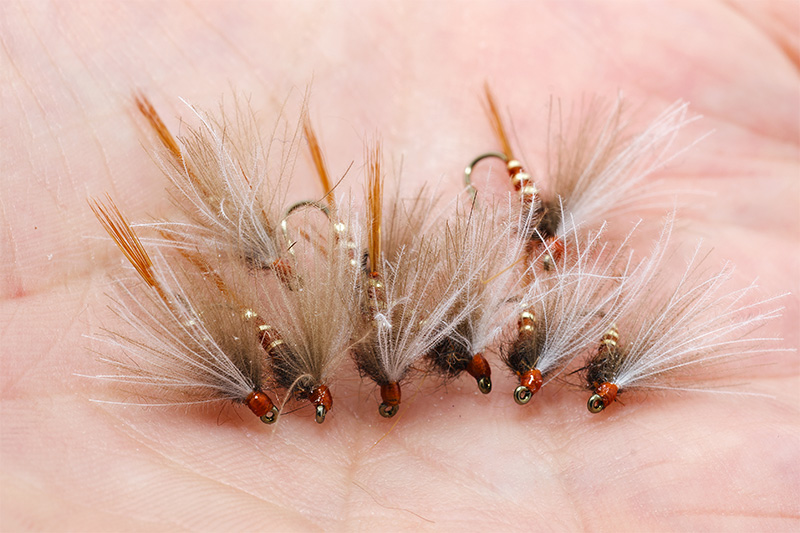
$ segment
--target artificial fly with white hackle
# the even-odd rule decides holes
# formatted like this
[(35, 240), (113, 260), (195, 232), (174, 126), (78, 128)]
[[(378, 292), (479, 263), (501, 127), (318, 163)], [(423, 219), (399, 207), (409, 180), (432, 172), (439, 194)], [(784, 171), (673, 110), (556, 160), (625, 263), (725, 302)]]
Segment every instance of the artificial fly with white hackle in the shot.
[[(583, 238), (575, 234), (569, 239), (569, 249), (554, 262), (549, 273), (538, 273), (532, 265), (529, 270), (535, 277), (520, 300), (516, 337), (503, 350), (503, 359), (508, 368), (518, 376), (520, 385), (514, 390), (514, 400), (521, 405), (527, 404), (541, 387), (556, 376), (577, 356), (584, 352), (613, 322), (621, 310), (619, 303), (625, 291), (628, 278), (635, 269), (630, 252), (626, 250), (627, 239), (620, 246), (612, 246), (603, 242), (603, 228)], [(546, 242), (541, 253), (551, 253)]]
[[(147, 98), (138, 94), (135, 99), (137, 107), (159, 140), (160, 150), (156, 157), (172, 186), (176, 202), (190, 221), (185, 223), (156, 223), (157, 228), (169, 245), (191, 249), (198, 246), (213, 249), (229, 250), (252, 269), (271, 269), (286, 283), (293, 277), (282, 258), (290, 243), (280, 231), (281, 213), (298, 144), (295, 132), (290, 143), (264, 143), (259, 133), (252, 111), (246, 108), (236, 109), (231, 116), (223, 113), (219, 119), (190, 106), (200, 123), (199, 127), (189, 127), (187, 133), (177, 138), (171, 134)], [(274, 155), (276, 145), (283, 151)], [(275, 156), (280, 160), (276, 165), (272, 160)]]
[(309, 119), (305, 115), (303, 123), (304, 132), (326, 199), (326, 204), (310, 201), (300, 202), (288, 208), (280, 224), (286, 237), (295, 232), (298, 237), (291, 239), (290, 252), (281, 260), (287, 271), (292, 272), (292, 281), (279, 280), (254, 272), (259, 300), (265, 307), (264, 319), (269, 323), (265, 333), (265, 348), (270, 361), (276, 386), (291, 392), (296, 400), (309, 402), (315, 407), (315, 421), (322, 424), (333, 406), (333, 396), (329, 387), (333, 375), (348, 354), (359, 312), (358, 296), (361, 272), (356, 242), (360, 241), (360, 224), (349, 204), (341, 210), (333, 194), (321, 149)]
[(665, 225), (660, 238), (652, 254), (628, 282), (623, 311), (598, 339), (601, 345), (582, 370), (584, 385), (593, 391), (587, 405), (590, 412), (599, 413), (616, 400), (619, 394), (629, 390), (666, 389), (693, 390), (677, 386), (680, 380), (700, 381), (704, 370), (718, 374), (724, 365), (751, 355), (780, 349), (765, 349), (764, 344), (780, 340), (775, 338), (758, 338), (750, 336), (754, 330), (780, 315), (782, 308), (774, 304), (779, 297), (754, 300), (755, 284), (731, 290), (729, 286), (734, 270), (728, 262), (718, 269), (708, 267), (708, 257), (701, 255), (701, 245), (696, 247), (679, 278), (670, 277), (673, 270), (665, 265), (665, 252), (672, 231), (673, 221), (671, 217)]
[[(265, 308), (264, 318), (269, 325), (273, 340), (268, 349), (275, 382), (278, 387), (291, 391), (297, 400), (308, 400), (315, 408), (315, 420), (321, 424), (334, 403), (329, 387), (332, 376), (346, 358), (353, 338), (358, 316), (360, 312), (358, 294), (361, 278), (361, 269), (350, 243), (360, 241), (357, 221), (350, 218), (339, 219), (340, 213), (334, 210), (338, 223), (333, 223), (324, 217), (321, 230), (315, 232), (313, 239), (298, 237), (285, 260), (295, 274), (296, 283), (289, 284), (270, 278), (260, 280), (259, 297)], [(304, 216), (303, 229), (308, 230), (313, 224), (308, 221), (312, 216), (308, 211), (293, 216)], [(344, 235), (341, 227), (348, 228)]]
[(141, 392), (147, 392), (167, 405), (192, 404), (226, 401), (244, 404), (265, 423), (272, 424), (277, 420), (279, 410), (264, 390), (269, 390), (269, 369), (265, 361), (262, 340), (263, 325), (255, 312), (242, 306), (241, 300), (233, 299), (230, 286), (222, 285), (219, 277), (203, 275), (196, 270), (196, 262), (188, 261), (180, 268), (172, 268), (159, 251), (155, 263), (110, 197), (105, 205), (97, 200), (89, 202), (95, 215), (137, 272), (145, 286), (120, 279), (116, 284), (118, 291), (111, 309), (125, 322), (131, 333), (109, 332), (102, 340), (122, 350), (125, 355), (114, 358), (106, 357), (102, 359), (118, 370), (117, 374), (94, 376), (101, 379), (133, 385)]
[[(453, 331), (436, 344), (427, 354), (432, 369), (450, 380), (465, 371), (476, 379), (480, 392), (487, 394), (492, 390), (491, 368), (484, 354), (499, 336), (507, 321), (514, 318), (514, 306), (509, 304), (509, 297), (519, 290), (524, 282), (523, 267), (519, 264), (524, 256), (526, 241), (524, 228), (531, 224), (530, 212), (521, 216), (510, 200), (506, 205), (485, 205), (474, 198), (468, 207), (457, 203), (456, 214), (447, 223), (441, 241), (443, 249), (441, 279), (443, 288), (454, 282), (464, 287), (448, 312), (447, 319), (453, 326)], [(457, 322), (452, 318), (460, 315), (464, 318)], [(470, 309), (469, 314), (462, 313), (465, 308)], [(519, 219), (528, 216), (528, 221)]]
[[(159, 237), (141, 240), (113, 202), (90, 200), (92, 210), (138, 274), (138, 279), (119, 278), (111, 308), (124, 325), (97, 337), (122, 354), (103, 357), (117, 372), (96, 377), (133, 387), (153, 405), (196, 404), (224, 401), (245, 405), (265, 423), (273, 424), (290, 400), (310, 403), (319, 424), (332, 412), (334, 376), (351, 353), (359, 371), (377, 384), (382, 399), (377, 411), (386, 419), (398, 414), (402, 387), (418, 371), (429, 371), (447, 383), (468, 372), (484, 395), (492, 390), (491, 369), (486, 355), (495, 349), (519, 380), (513, 399), (522, 406), (573, 362), (588, 357), (580, 372), (583, 387), (591, 389), (588, 410), (599, 413), (630, 389), (697, 390), (679, 386), (683, 377), (697, 380), (726, 363), (757, 353), (772, 339), (751, 337), (753, 330), (781, 314), (774, 298), (754, 300), (755, 285), (729, 290), (733, 267), (712, 270), (698, 248), (677, 281), (665, 267), (665, 253), (675, 221), (670, 215), (652, 254), (638, 261), (629, 247), (633, 230), (617, 245), (606, 242), (607, 219), (660, 194), (643, 186), (646, 179), (685, 150), (676, 141), (679, 130), (692, 121), (686, 103), (675, 102), (640, 132), (632, 130), (620, 99), (609, 107), (592, 100), (578, 122), (562, 127), (559, 106), (551, 104), (552, 142), (541, 172), (528, 173), (514, 156), (499, 110), (487, 85), (488, 115), (503, 152), (479, 155), (465, 170), (472, 202), (457, 197), (443, 210), (439, 195), (423, 186), (410, 194), (385, 195), (380, 143), (366, 149), (366, 219), (354, 208), (352, 198), (336, 194), (306, 108), (301, 124), (323, 192), (316, 198), (284, 207), (302, 129), (266, 141), (260, 135), (252, 111), (244, 107), (216, 118), (190, 106), (199, 124), (174, 137), (144, 95), (134, 98), (157, 143), (156, 160), (168, 178), (181, 219), (140, 225)], [(514, 190), (504, 202), (478, 197), (470, 181), (476, 164), (487, 157), (502, 159)]]
[[(642, 203), (654, 194), (640, 186), (645, 180), (684, 151), (686, 147), (675, 148), (676, 137), (681, 128), (700, 117), (688, 117), (688, 103), (678, 101), (668, 107), (639, 133), (631, 134), (621, 96), (608, 110), (596, 100), (591, 101), (583, 113), (574, 132), (562, 126), (559, 112), (559, 128), (554, 140), (554, 148), (549, 151), (546, 171), (537, 179), (538, 187), (513, 154), (507, 133), (488, 84), (485, 89), (490, 121), (503, 151), (479, 156), (467, 167), (466, 176), (468, 183), (476, 163), (488, 157), (497, 157), (505, 162), (513, 185), (520, 193), (524, 205), (538, 207), (540, 219), (530, 236), (533, 241), (540, 244), (533, 251), (546, 271), (565, 249), (566, 240), (577, 234), (574, 229), (586, 230), (595, 229), (615, 215)], [(540, 255), (541, 243), (548, 243), (548, 252)], [(555, 106), (551, 103), (551, 114)]]
[(415, 364), (450, 333), (455, 325), (465, 319), (477, 303), (474, 297), (469, 296), (455, 315), (450, 313), (457, 301), (463, 299), (468, 280), (460, 279), (443, 280), (442, 275), (443, 249), (437, 245), (437, 229), (419, 229), (422, 223), (413, 214), (419, 206), (425, 205), (420, 192), (411, 202), (411, 211), (398, 199), (384, 207), (380, 147), (377, 143), (367, 154), (367, 261), (361, 293), (361, 324), (356, 331), (358, 341), (353, 350), (355, 361), (361, 373), (368, 376), (379, 385), (382, 402), (378, 413), (387, 418), (397, 414), (401, 401), (401, 384)]

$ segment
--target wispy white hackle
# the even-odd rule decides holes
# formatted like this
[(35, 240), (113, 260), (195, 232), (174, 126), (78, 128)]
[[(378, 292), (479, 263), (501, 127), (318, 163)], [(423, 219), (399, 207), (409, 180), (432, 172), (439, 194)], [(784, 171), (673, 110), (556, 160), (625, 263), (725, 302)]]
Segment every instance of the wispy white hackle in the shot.
[(148, 101), (140, 96), (136, 103), (161, 140), (162, 148), (159, 158), (162, 168), (172, 184), (177, 202), (189, 219), (189, 223), (163, 223), (158, 225), (168, 245), (191, 248), (199, 243), (211, 249), (234, 250), (252, 268), (269, 268), (289, 244), (278, 229), (285, 200), (285, 192), (290, 180), (297, 152), (299, 131), (290, 132), (288, 140), (278, 141), (275, 130), (267, 143), (261, 136), (252, 110), (237, 100), (235, 109), (231, 114), (221, 110), (218, 117), (189, 105), (199, 126), (187, 126), (184, 134), (176, 138), (171, 136)]
[(589, 410), (597, 413), (614, 401), (618, 392), (635, 389), (657, 389), (677, 387), (677, 383), (697, 382), (710, 377), (705, 371), (720, 372), (725, 364), (759, 354), (782, 349), (768, 346), (780, 339), (752, 336), (755, 330), (780, 315), (783, 308), (777, 303), (780, 297), (758, 298), (756, 283), (732, 289), (733, 267), (728, 261), (718, 268), (710, 267), (708, 256), (702, 253), (702, 244), (698, 245), (677, 278), (672, 273), (676, 270), (666, 263), (665, 251), (669, 243), (673, 222), (669, 219), (647, 263), (630, 281), (622, 312), (610, 336), (605, 337), (596, 355), (590, 359), (585, 369), (586, 385), (596, 393), (589, 402)]
[(249, 394), (265, 387), (267, 374), (263, 364), (263, 351), (260, 345), (257, 324), (238, 307), (221, 299), (217, 288), (205, 283), (197, 283), (197, 278), (179, 277), (167, 267), (162, 257), (158, 256), (158, 276), (168, 289), (170, 297), (175, 304), (171, 305), (139, 283), (118, 280), (112, 310), (125, 324), (125, 331), (108, 331), (104, 341), (120, 348), (124, 356), (115, 358), (107, 357), (102, 358), (121, 371), (117, 374), (96, 377), (153, 388), (152, 394), (174, 403), (195, 403), (225, 400), (244, 403)]
[[(458, 301), (463, 299), (468, 281), (463, 279), (446, 279), (443, 275), (444, 250), (437, 243), (441, 229), (434, 226), (427, 229), (410, 215), (419, 212), (429, 221), (432, 210), (419, 211), (419, 206), (425, 205), (423, 192), (417, 192), (410, 211), (401, 198), (395, 197), (384, 206), (380, 148), (379, 144), (367, 152), (367, 239), (368, 261), (361, 292), (361, 324), (357, 331), (359, 342), (354, 349), (354, 357), (362, 375), (367, 375), (380, 386), (383, 402), (378, 411), (385, 417), (393, 416), (400, 407), (400, 385), (411, 369), (429, 350), (450, 333), (455, 324), (465, 319), (476, 303), (473, 296), (456, 314), (450, 313)], [(414, 221), (411, 229), (402, 229), (402, 220)], [(432, 198), (429, 205), (436, 204)]]
[[(515, 318), (515, 306), (508, 301), (517, 293), (524, 282), (524, 254), (530, 229), (535, 223), (532, 209), (521, 215), (514, 198), (510, 196), (505, 204), (487, 205), (475, 200), (469, 205), (457, 204), (455, 216), (451, 218), (440, 241), (443, 248), (441, 278), (444, 290), (452, 281), (463, 287), (459, 297), (449, 311), (447, 320), (453, 325), (453, 331), (432, 348), (429, 355), (432, 367), (447, 378), (452, 378), (466, 370), (477, 380), (482, 392), (487, 393), (491, 390), (490, 368), (482, 353), (492, 346), (506, 324)], [(471, 309), (460, 322), (452, 318), (463, 314), (464, 309)]]
[[(552, 272), (538, 275), (522, 298), (518, 308), (518, 331), (516, 337), (504, 351), (503, 357), (506, 364), (520, 379), (520, 385), (515, 392), (515, 400), (521, 404), (527, 403), (540, 388), (559, 374), (573, 359), (595, 343), (616, 319), (622, 309), (620, 305), (630, 275), (638, 269), (626, 244), (631, 234), (619, 246), (612, 246), (604, 242), (603, 229), (581, 238), (573, 224), (569, 247), (554, 264)], [(531, 266), (530, 272), (537, 276), (538, 270)], [(543, 253), (553, 253), (546, 245)]]
[(570, 237), (574, 226), (594, 228), (621, 212), (628, 210), (652, 196), (652, 185), (644, 187), (647, 178), (684, 152), (689, 146), (675, 146), (679, 131), (699, 117), (688, 115), (688, 103), (678, 101), (669, 106), (641, 132), (633, 134), (625, 112), (623, 98), (619, 97), (604, 117), (603, 106), (593, 100), (574, 132), (559, 132), (551, 158), (543, 193), (546, 207), (551, 213), (545, 216), (541, 230), (545, 236)]
[[(452, 279), (443, 286), (442, 266), (442, 253), (424, 241), (416, 246), (417, 253), (401, 251), (393, 263), (383, 260), (380, 264), (384, 273), (385, 307), (372, 314), (364, 315), (365, 321), (362, 327), (363, 339), (356, 347), (356, 358), (360, 368), (380, 385), (401, 382), (415, 363), (451, 332), (454, 326), (468, 317), (477, 304), (476, 295), (465, 295), (469, 280)], [(461, 309), (453, 311), (458, 302)]]
[(383, 214), (382, 228), (383, 254), (390, 263), (394, 262), (401, 253), (410, 253), (414, 251), (414, 247), (423, 241), (418, 236), (436, 234), (436, 225), (442, 223), (444, 208), (440, 205), (441, 193), (436, 188), (425, 183), (409, 196), (403, 196), (408, 193), (402, 190), (399, 183), (390, 193), (394, 199), (391, 207), (385, 210)]
[(168, 403), (203, 403), (226, 400), (245, 404), (267, 424), (277, 420), (277, 410), (265, 393), (268, 377), (256, 314), (245, 303), (247, 293), (235, 291), (241, 284), (225, 284), (208, 269), (198, 272), (198, 260), (185, 255), (176, 269), (169, 265), (160, 251), (152, 258), (112, 200), (108, 198), (107, 204), (94, 200), (90, 204), (98, 219), (127, 258), (138, 275), (138, 281), (121, 277), (116, 283), (117, 290), (111, 307), (124, 324), (122, 329), (107, 330), (102, 340), (121, 351), (121, 355), (102, 357), (119, 372), (98, 377), (103, 379), (136, 385), (139, 392)]
[[(333, 222), (325, 220), (320, 231), (297, 240), (284, 260), (290, 265), (295, 277), (291, 283), (280, 283), (272, 278), (263, 279), (259, 296), (264, 308), (263, 318), (272, 330), (273, 340), (281, 342), (272, 350), (268, 350), (272, 361), (274, 378), (279, 386), (294, 393), (295, 398), (311, 401), (317, 409), (317, 421), (322, 422), (333, 403), (328, 387), (333, 375), (347, 356), (354, 334), (354, 330), (360, 314), (359, 293), (361, 273), (359, 252), (352, 244), (362, 240), (360, 224), (349, 209), (336, 209), (335, 214), (342, 217)], [(307, 233), (313, 224), (301, 220), (298, 225)], [(302, 214), (297, 214), (300, 219), (307, 218)], [(316, 218), (324, 218), (321, 213)]]

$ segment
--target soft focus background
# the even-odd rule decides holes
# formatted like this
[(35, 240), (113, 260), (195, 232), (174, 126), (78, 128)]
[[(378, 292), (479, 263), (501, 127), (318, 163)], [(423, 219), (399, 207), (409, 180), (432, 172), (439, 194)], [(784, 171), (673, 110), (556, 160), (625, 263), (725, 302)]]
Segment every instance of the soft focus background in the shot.
[[(764, 295), (787, 293), (785, 314), (767, 333), (784, 336), (786, 347), (797, 348), (800, 283), (800, 8), (796, 2), (238, 2), (5, 2), (0, 5), (0, 297), (0, 528), (4, 530), (268, 530), (728, 529), (795, 530), (800, 526), (800, 358), (796, 352), (768, 355), (738, 370), (730, 385), (774, 398), (702, 394), (641, 394), (597, 417), (585, 411), (586, 395), (554, 383), (523, 409), (512, 402), (513, 381), (493, 358), (495, 391), (484, 398), (469, 377), (443, 388), (429, 378), (406, 388), (402, 417), (389, 421), (378, 418), (376, 390), (346, 367), (333, 387), (337, 405), (323, 427), (315, 425), (310, 410), (286, 416), (273, 431), (237, 407), (198, 410), (125, 408), (89, 403), (103, 386), (75, 375), (101, 372), (82, 335), (95, 331), (106, 310), (103, 296), (109, 273), (122, 262), (87, 208), (86, 197), (109, 192), (134, 220), (169, 212), (164, 179), (143, 147), (144, 132), (134, 114), (132, 91), (144, 91), (174, 131), (188, 112), (181, 99), (211, 110), (236, 93), (248, 97), (268, 135), (280, 112), (289, 126), (297, 122), (305, 94), (333, 175), (354, 164), (342, 186), (359, 192), (364, 139), (380, 134), (389, 167), (402, 170), (404, 186), (439, 180), (456, 193), (464, 165), (478, 153), (497, 148), (481, 105), (483, 81), (488, 80), (513, 126), (516, 147), (534, 172), (543, 172), (549, 103), (555, 97), (567, 109), (596, 94), (611, 100), (621, 91), (643, 122), (677, 99), (691, 101), (691, 112), (705, 116), (680, 136), (686, 144), (711, 130), (715, 132), (659, 174), (688, 193), (676, 241), (710, 243), (714, 260), (734, 260), (739, 285), (758, 277)], [(293, 196), (319, 196), (306, 153), (300, 153)]]

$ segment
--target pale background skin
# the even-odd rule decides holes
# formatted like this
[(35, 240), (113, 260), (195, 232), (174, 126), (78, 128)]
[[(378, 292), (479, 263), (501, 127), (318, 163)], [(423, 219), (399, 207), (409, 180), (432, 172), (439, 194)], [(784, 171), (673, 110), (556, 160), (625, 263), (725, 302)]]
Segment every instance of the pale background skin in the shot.
[[(714, 257), (737, 262), (737, 284), (760, 277), (764, 295), (791, 291), (784, 316), (770, 329), (797, 348), (800, 134), (798, 11), (797, 3), (594, 4), (331, 2), (222, 5), (204, 4), (6, 2), (0, 8), (2, 130), (0, 367), (0, 529), (108, 531), (151, 530), (601, 529), (740, 529), (797, 530), (800, 525), (800, 429), (797, 352), (763, 357), (770, 364), (737, 370), (732, 382), (775, 399), (703, 394), (636, 395), (596, 417), (585, 411), (586, 395), (554, 383), (522, 409), (511, 401), (514, 380), (495, 362), (494, 393), (484, 398), (466, 377), (443, 390), (429, 377), (415, 400), (408, 385), (398, 425), (375, 447), (394, 422), (378, 418), (375, 386), (358, 382), (348, 365), (333, 387), (337, 405), (323, 426), (314, 423), (310, 409), (285, 417), (273, 432), (240, 407), (202, 410), (123, 408), (88, 402), (109, 390), (73, 374), (102, 372), (81, 336), (95, 330), (105, 312), (103, 294), (121, 255), (101, 235), (85, 197), (110, 192), (135, 220), (167, 211), (165, 181), (142, 147), (143, 134), (132, 112), (131, 89), (144, 89), (173, 129), (186, 111), (178, 97), (209, 108), (234, 89), (250, 96), (269, 126), (278, 104), (289, 96), (286, 113), (295, 121), (303, 92), (313, 78), (312, 113), (334, 175), (355, 161), (350, 177), (358, 188), (364, 137), (380, 131), (390, 159), (403, 160), (408, 185), (443, 176), (455, 192), (463, 164), (478, 153), (497, 148), (480, 106), (481, 84), (487, 78), (513, 119), (521, 151), (534, 171), (541, 162), (547, 104), (550, 94), (570, 103), (589, 93), (613, 98), (619, 89), (648, 117), (678, 98), (707, 118), (687, 129), (685, 140), (713, 129), (715, 133), (661, 174), (680, 187), (716, 193), (683, 213), (678, 238), (691, 242), (701, 236), (714, 246)], [(316, 193), (304, 154), (298, 166), (300, 196)]]

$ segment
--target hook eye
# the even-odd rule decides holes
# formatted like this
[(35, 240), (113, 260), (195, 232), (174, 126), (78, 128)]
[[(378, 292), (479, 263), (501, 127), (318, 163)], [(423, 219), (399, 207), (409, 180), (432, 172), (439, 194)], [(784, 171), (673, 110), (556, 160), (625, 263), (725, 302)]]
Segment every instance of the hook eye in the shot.
[(282, 217), (280, 223), (280, 229), (286, 239), (291, 243), (293, 242), (289, 234), (288, 223), (288, 219), (292, 213), (300, 209), (308, 207), (316, 209), (323, 213), (329, 221), (331, 218), (330, 210), (327, 206), (315, 201), (306, 200), (304, 201), (296, 202), (287, 208)]
[(264, 415), (260, 417), (261, 421), (266, 424), (272, 424), (276, 422), (278, 418), (279, 411), (277, 407), (273, 406), (271, 410)]
[(286, 220), (293, 212), (297, 210), (305, 207), (309, 207), (314, 208), (320, 210), (330, 220), (330, 211), (329, 207), (316, 201), (304, 200), (305, 201), (300, 201), (293, 204), (286, 209), (282, 218), (282, 225)]
[(379, 407), (379, 412), (382, 417), (386, 418), (390, 418), (394, 416), (399, 410), (399, 405), (388, 405), (382, 402)]
[(323, 405), (318, 405), (317, 404), (316, 409), (315, 419), (318, 424), (322, 424), (324, 422), (327, 412), (327, 411)]
[(501, 160), (507, 164), (509, 160), (505, 154), (498, 152), (486, 152), (488, 153), (481, 154), (469, 163), (464, 172), (464, 182), (472, 199), (474, 199), (477, 193), (477, 189), (472, 184), (471, 177), (474, 167), (482, 160), (490, 158), (496, 158)]
[(516, 403), (520, 405), (524, 405), (528, 403), (532, 398), (533, 394), (529, 388), (524, 386), (518, 386), (514, 392), (514, 399)]
[(587, 403), (588, 410), (592, 413), (597, 414), (604, 410), (605, 405), (601, 396), (597, 394), (593, 394), (590, 398)]

